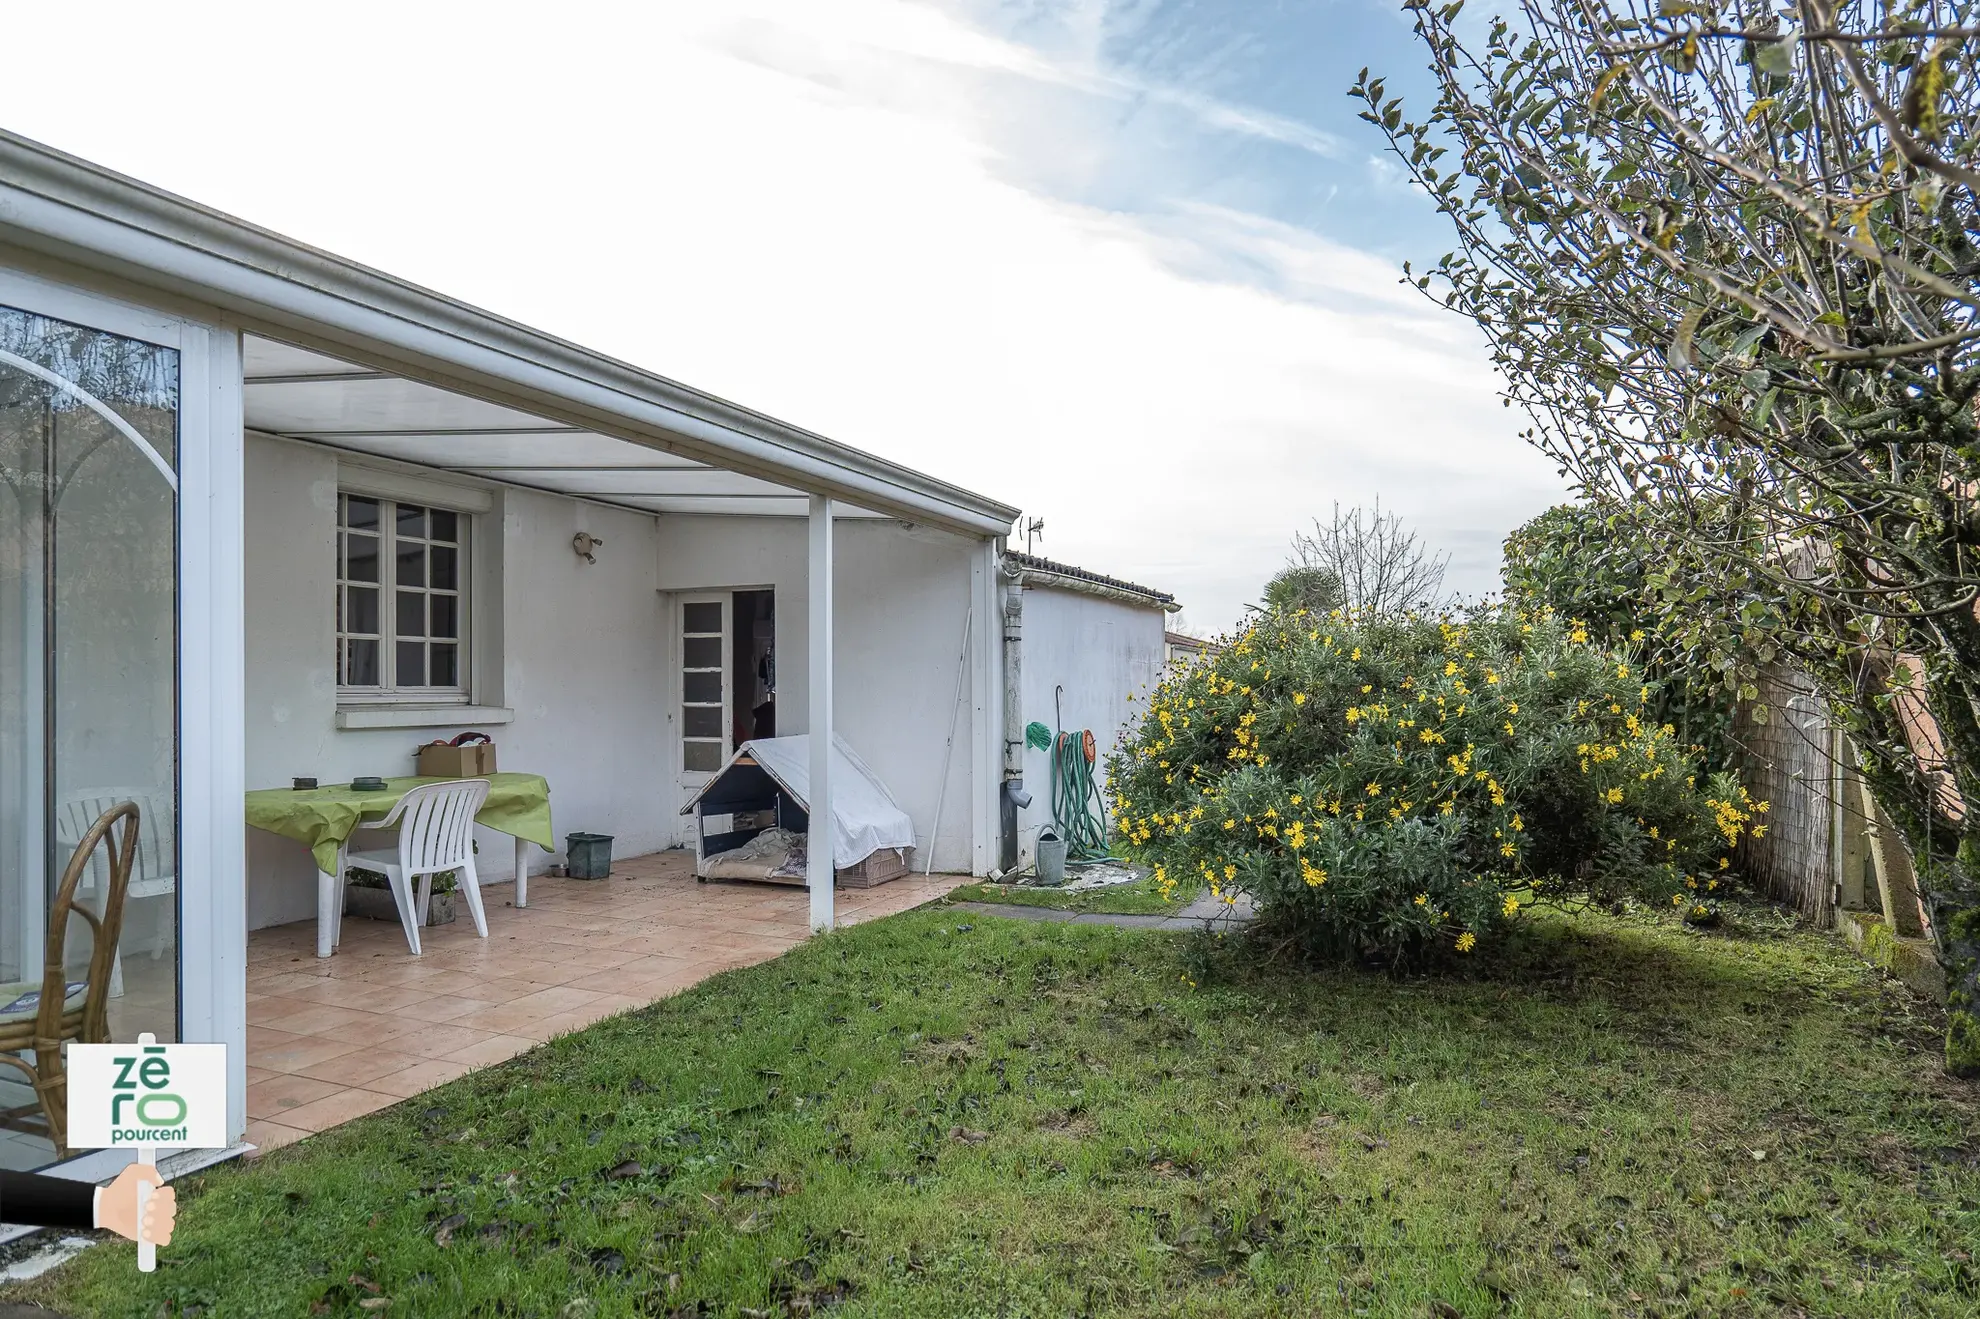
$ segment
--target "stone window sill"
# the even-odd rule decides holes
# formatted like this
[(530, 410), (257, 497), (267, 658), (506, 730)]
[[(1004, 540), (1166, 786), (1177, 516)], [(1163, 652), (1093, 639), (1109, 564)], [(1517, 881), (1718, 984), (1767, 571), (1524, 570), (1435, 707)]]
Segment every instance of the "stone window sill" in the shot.
[(513, 708), (465, 705), (417, 706), (379, 704), (342, 706), (336, 711), (335, 723), (338, 729), (351, 730), (447, 727), (480, 727), (510, 724), (514, 718)]

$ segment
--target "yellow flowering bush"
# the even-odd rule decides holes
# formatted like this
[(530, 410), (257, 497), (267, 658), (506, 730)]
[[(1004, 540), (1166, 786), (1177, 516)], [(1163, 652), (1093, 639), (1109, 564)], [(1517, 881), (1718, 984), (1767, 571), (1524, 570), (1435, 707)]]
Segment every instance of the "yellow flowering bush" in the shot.
[(1648, 719), (1652, 693), (1626, 659), (1592, 642), (1580, 624), (1548, 614), (1485, 610), (1453, 617), (1274, 614), (1259, 619), (1214, 657), (1169, 672), (1111, 762), (1110, 788), (1120, 833), (1155, 861), (1161, 884), (1199, 878), (1219, 894), (1249, 893), (1265, 917), (1317, 952), (1401, 960), (1435, 949), (1469, 953), (1532, 899), (1633, 896), (1666, 907), (1708, 910), (1727, 880), (1727, 852), (1765, 813), (1729, 778), (1705, 780), (1671, 730)]

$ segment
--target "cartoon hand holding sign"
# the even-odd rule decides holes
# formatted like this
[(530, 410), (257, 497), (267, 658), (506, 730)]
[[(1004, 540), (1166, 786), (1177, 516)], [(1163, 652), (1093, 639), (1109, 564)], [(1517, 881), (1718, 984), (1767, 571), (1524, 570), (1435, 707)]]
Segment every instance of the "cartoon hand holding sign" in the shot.
[[(99, 1227), (155, 1247), (169, 1242), (176, 1212), (175, 1192), (163, 1184), (155, 1167), (135, 1164), (125, 1169), (109, 1186), (100, 1188), (86, 1182), (38, 1174), (0, 1171), (0, 1221), (27, 1226), (82, 1228)], [(147, 1191), (147, 1203), (140, 1212), (139, 1199)]]
[[(69, 1143), (72, 1148), (130, 1148), (137, 1161), (101, 1190), (78, 1183), (63, 1183), (93, 1197), (92, 1223), (139, 1242), (139, 1269), (149, 1272), (155, 1267), (155, 1246), (169, 1243), (176, 1214), (176, 1199), (154, 1166), (156, 1147), (217, 1148), (226, 1145), (226, 1074), (223, 1044), (158, 1044), (148, 1032), (134, 1045), (71, 1045), (69, 1051)], [(34, 1209), (0, 1181), (0, 1211), (8, 1222), (35, 1224), (37, 1220), (19, 1216)], [(42, 1225), (70, 1225), (68, 1217)], [(34, 1178), (36, 1183), (60, 1181), (54, 1178)]]

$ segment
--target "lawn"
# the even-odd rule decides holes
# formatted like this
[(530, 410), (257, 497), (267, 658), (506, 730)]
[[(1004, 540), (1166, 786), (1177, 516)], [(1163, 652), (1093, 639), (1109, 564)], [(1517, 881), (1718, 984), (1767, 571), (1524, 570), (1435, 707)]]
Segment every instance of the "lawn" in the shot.
[(1424, 980), (1219, 963), (1201, 990), (1182, 985), (1184, 938), (1108, 927), (1013, 921), (936, 907), (833, 935), (241, 1167), (186, 1182), (181, 1232), (150, 1279), (137, 1277), (130, 1247), (103, 1247), (13, 1293), (75, 1315), (753, 1316), (1170, 1315), (1752, 1315), (1970, 1316), (1980, 1309), (1980, 1094), (1939, 1074), (1931, 1018), (1824, 937), (1795, 931), (1760, 908), (1709, 934), (1644, 917), (1542, 915), (1450, 977)]
[(1105, 914), (1166, 915), (1180, 911), (1200, 892), (1198, 885), (1179, 886), (1165, 899), (1152, 875), (1120, 885), (1069, 892), (1062, 888), (1044, 887), (1033, 884), (1000, 884), (986, 882), (966, 885), (950, 894), (954, 900), (1029, 906)]

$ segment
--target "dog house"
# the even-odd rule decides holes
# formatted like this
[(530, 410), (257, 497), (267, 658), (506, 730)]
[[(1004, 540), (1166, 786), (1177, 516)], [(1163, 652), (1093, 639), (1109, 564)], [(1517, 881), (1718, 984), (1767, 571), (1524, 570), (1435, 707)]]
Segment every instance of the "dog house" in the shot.
[[(810, 760), (808, 734), (746, 741), (681, 810), (695, 817), (696, 869), (699, 879), (731, 879), (803, 885), (806, 881)], [(839, 884), (858, 888), (884, 882), (909, 872), (915, 839), (913, 823), (874, 772), (835, 734), (830, 758), (833, 862)]]

